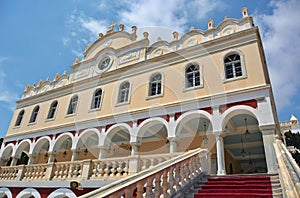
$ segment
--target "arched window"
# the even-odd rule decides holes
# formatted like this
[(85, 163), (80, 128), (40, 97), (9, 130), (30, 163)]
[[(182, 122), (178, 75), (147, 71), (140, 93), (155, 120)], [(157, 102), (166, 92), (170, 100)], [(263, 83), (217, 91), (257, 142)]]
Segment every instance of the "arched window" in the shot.
[(161, 74), (157, 74), (153, 76), (152, 76), (150, 80), (149, 87), (149, 96), (153, 96), (162, 94), (161, 93), (162, 83), (162, 78)]
[(15, 126), (20, 126), (21, 123), (25, 112), (23, 109), (19, 114), (16, 121)]
[(118, 101), (119, 103), (128, 102), (129, 98), (129, 92), (130, 86), (129, 82), (126, 81), (125, 83), (121, 84), (119, 91)]
[(91, 109), (99, 109), (101, 104), (102, 94), (102, 89), (97, 89), (94, 94), (92, 102)]
[(194, 65), (192, 65), (188, 66), (185, 71), (186, 73), (186, 87), (193, 87), (200, 86), (201, 83), (200, 78), (200, 72), (199, 67), (200, 66), (192, 64)]
[(36, 106), (33, 110), (31, 115), (29, 123), (33, 123), (37, 121), (36, 120), (40, 107), (38, 106)]
[(76, 95), (72, 97), (70, 101), (67, 113), (68, 115), (73, 114), (75, 114), (77, 106), (78, 100), (78, 96)]
[(237, 77), (242, 76), (243, 76), (243, 72), (242, 71), (240, 55), (237, 54), (233, 54), (228, 56), (224, 58), (225, 75), (225, 78), (228, 79)]
[(59, 102), (55, 101), (51, 104), (49, 111), (47, 118), (47, 119), (51, 119), (54, 118), (55, 113), (57, 108), (58, 103)]

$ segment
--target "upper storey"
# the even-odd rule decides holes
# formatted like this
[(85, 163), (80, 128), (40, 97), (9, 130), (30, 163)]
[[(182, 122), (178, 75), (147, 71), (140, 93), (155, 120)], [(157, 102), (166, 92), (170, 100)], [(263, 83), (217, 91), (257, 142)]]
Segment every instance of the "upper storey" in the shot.
[(112, 73), (116, 70), (141, 62), (149, 60), (174, 52), (180, 53), (181, 50), (190, 48), (194, 46), (206, 44), (204, 43), (252, 28), (254, 26), (252, 17), (248, 16), (248, 9), (243, 7), (242, 12), (243, 19), (239, 20), (226, 17), (217, 27), (214, 27), (214, 20), (208, 20), (208, 30), (198, 30), (193, 27), (189, 28), (191, 30), (179, 38), (179, 32), (173, 32), (173, 41), (170, 42), (161, 40), (161, 38), (151, 45), (148, 36), (149, 36), (148, 32), (143, 32), (143, 38), (137, 41), (137, 27), (133, 25), (131, 33), (124, 31), (124, 25), (120, 23), (118, 31), (115, 23), (112, 24), (106, 34), (99, 33), (99, 38), (92, 45), (88, 45), (83, 53), (83, 58), (81, 61), (76, 57), (73, 64), (70, 68), (71, 71), (69, 76), (66, 71), (61, 75), (57, 74), (52, 82), (48, 77), (45, 81), (40, 80), (37, 85), (27, 85), (23, 93), (22, 99), (28, 98), (55, 89), (89, 78)]

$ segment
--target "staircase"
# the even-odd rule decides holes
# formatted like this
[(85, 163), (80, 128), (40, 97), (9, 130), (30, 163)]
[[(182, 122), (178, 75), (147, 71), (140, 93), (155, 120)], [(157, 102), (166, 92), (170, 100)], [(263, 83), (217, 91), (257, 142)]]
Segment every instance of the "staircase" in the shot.
[[(222, 197), (227, 198), (231, 197), (248, 198), (271, 198), (275, 197), (278, 198), (283, 197), (281, 192), (280, 183), (278, 175), (230, 175), (226, 176), (209, 176), (206, 183), (201, 182), (195, 184), (193, 191), (194, 196), (191, 196), (191, 194), (185, 194), (185, 197), (204, 198), (218, 198)], [(199, 190), (195, 190), (202, 184)]]

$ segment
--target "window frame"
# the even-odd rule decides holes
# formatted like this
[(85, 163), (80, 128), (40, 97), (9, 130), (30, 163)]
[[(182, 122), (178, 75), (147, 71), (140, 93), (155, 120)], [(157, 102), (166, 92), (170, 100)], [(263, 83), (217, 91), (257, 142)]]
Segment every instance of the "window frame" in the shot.
[[(72, 116), (76, 115), (78, 107), (79, 101), (79, 96), (77, 95), (73, 95), (69, 101), (69, 106), (68, 104), (67, 112), (66, 116)], [(74, 110), (70, 113), (69, 114), (72, 103), (72, 100), (75, 98), (77, 98), (75, 109), (76, 110)]]
[(29, 124), (33, 124), (36, 123), (40, 108), (40, 107), (38, 104), (37, 107), (36, 105), (32, 111), (29, 121)]
[[(152, 74), (149, 79), (148, 88), (148, 95), (146, 99), (149, 99), (163, 96), (164, 90), (164, 77), (162, 73), (158, 72), (157, 72), (153, 74)], [(156, 84), (157, 86), (160, 82), (160, 93), (156, 93), (153, 95), (151, 95), (153, 82), (152, 79), (159, 75), (160, 77), (160, 81), (156, 82)]]
[[(203, 88), (204, 87), (203, 74), (203, 65), (200, 64), (195, 62), (192, 62), (188, 64), (183, 68), (184, 77), (183, 80), (184, 80), (183, 85), (183, 90), (186, 91), (192, 90), (200, 88)], [(198, 66), (199, 70), (198, 68), (199, 76), (199, 83), (200, 83), (199, 85), (189, 86), (188, 87), (189, 81), (187, 79), (188, 75), (187, 77), (187, 69), (192, 66)]]
[[(100, 87), (101, 88), (97, 88), (93, 93), (93, 94), (90, 107), (90, 111), (99, 110), (101, 109), (102, 105), (102, 103), (104, 95), (104, 90)], [(99, 102), (99, 107), (94, 107), (95, 101), (95, 99), (96, 95), (95, 97), (96, 92), (100, 91), (101, 89), (101, 96)]]
[[(127, 80), (125, 81), (123, 81), (119, 86), (117, 98), (117, 106), (125, 104), (129, 104), (130, 103), (131, 91), (131, 83)], [(125, 85), (125, 84), (129, 84), (128, 91), (127, 101), (122, 101), (120, 100), (121, 94), (121, 87)]]
[(23, 108), (19, 113), (16, 120), (14, 127), (20, 127), (23, 120), (24, 119), (25, 111)]
[[(59, 105), (58, 100), (56, 100), (51, 103), (47, 116), (47, 119), (45, 120), (54, 120), (56, 116), (56, 114), (58, 107), (58, 103)], [(56, 106), (52, 117), (49, 117), (50, 113), (53, 111), (53, 107), (56, 102)]]
[[(245, 56), (243, 52), (241, 50), (237, 49), (233, 49), (226, 51), (223, 55), (222, 57), (221, 55), (222, 71), (223, 71), (222, 78), (223, 83), (229, 82), (241, 79), (243, 79), (247, 78), (247, 74), (245, 60)], [(225, 59), (230, 56), (235, 54), (238, 55), (239, 55), (240, 59), (241, 69), (242, 75), (240, 76), (235, 76), (235, 75), (231, 78), (226, 78), (226, 72)]]

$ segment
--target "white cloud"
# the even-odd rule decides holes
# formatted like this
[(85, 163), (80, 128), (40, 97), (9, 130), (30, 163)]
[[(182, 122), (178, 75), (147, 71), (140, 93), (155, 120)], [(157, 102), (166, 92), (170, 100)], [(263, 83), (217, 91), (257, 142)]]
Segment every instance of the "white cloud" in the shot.
[(18, 98), (17, 94), (12, 91), (11, 92), (5, 84), (6, 80), (5, 82), (6, 74), (4, 72), (0, 70), (0, 103), (4, 103), (4, 105), (0, 105), (12, 111), (14, 110), (15, 106), (15, 102)]
[(273, 88), (277, 106), (279, 111), (286, 107), (292, 106), (293, 100), (298, 93), (300, 86), (300, 77), (299, 79), (300, 69), (299, 55), (300, 53), (300, 24), (298, 21), (300, 18), (300, 4), (298, 0), (289, 0), (285, 1), (279, 0), (281, 1), (271, 1), (270, 5), (273, 9), (272, 14), (268, 15), (265, 14), (259, 15), (255, 21), (259, 24), (262, 34), (262, 38), (265, 50)]

